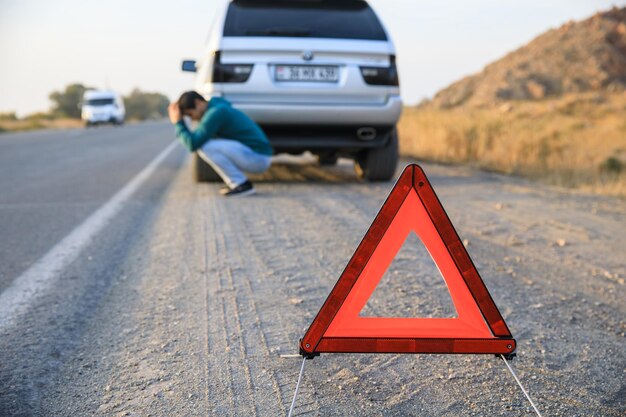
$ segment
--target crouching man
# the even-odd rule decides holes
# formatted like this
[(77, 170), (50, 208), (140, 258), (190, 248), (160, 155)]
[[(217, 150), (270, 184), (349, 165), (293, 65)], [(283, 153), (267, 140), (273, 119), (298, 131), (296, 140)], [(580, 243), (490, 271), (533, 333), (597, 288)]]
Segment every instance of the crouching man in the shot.
[[(207, 162), (223, 180), (226, 185), (219, 192), (225, 196), (241, 196), (254, 194), (255, 190), (252, 184), (243, 172), (256, 173), (262, 173), (270, 167), (273, 150), (266, 136), (260, 127), (244, 113), (232, 107), (228, 101), (221, 98), (212, 98), (207, 102), (201, 95), (194, 91), (190, 91), (182, 94), (177, 102), (170, 104), (168, 111), (170, 120), (175, 126), (176, 134), (186, 148), (192, 151), (197, 151), (201, 158)], [(189, 130), (183, 120), (185, 115), (200, 122), (194, 131)]]

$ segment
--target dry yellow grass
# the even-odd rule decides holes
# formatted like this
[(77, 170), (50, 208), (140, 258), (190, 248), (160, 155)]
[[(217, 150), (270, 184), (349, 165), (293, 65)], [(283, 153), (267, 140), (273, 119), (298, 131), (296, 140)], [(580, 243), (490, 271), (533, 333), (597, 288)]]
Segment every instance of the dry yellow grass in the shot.
[(59, 129), (76, 128), (84, 126), (84, 124), (81, 120), (66, 118), (53, 119), (39, 118), (29, 118), (25, 119), (20, 119), (14, 120), (0, 119), (0, 132), (8, 132), (32, 130), (43, 129)]
[(510, 102), (494, 108), (468, 108), (438, 109), (428, 105), (415, 108), (406, 108), (399, 123), (400, 145), (401, 152), (406, 155), (428, 160), (449, 163), (468, 163), (485, 169), (537, 179), (553, 184), (577, 188), (608, 195), (626, 196), (626, 93), (594, 93), (574, 95), (552, 100)]

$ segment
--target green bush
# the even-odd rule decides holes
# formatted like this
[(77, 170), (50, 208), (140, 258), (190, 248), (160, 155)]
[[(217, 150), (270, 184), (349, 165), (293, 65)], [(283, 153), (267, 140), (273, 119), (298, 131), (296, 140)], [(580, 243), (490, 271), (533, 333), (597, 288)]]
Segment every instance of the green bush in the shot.
[(50, 100), (54, 103), (52, 113), (58, 116), (64, 117), (75, 118), (79, 119), (81, 116), (80, 104), (82, 100), (84, 92), (90, 88), (79, 83), (75, 83), (67, 86), (64, 91), (58, 91), (52, 92), (49, 96)]
[(134, 89), (130, 95), (124, 97), (124, 101), (126, 110), (126, 119), (132, 119), (139, 120), (158, 119), (167, 116), (167, 109), (169, 104), (169, 100), (165, 95), (158, 93), (151, 93), (143, 92), (138, 89)]
[(624, 168), (624, 163), (616, 157), (609, 157), (601, 164), (600, 168), (603, 172), (616, 175), (621, 173)]

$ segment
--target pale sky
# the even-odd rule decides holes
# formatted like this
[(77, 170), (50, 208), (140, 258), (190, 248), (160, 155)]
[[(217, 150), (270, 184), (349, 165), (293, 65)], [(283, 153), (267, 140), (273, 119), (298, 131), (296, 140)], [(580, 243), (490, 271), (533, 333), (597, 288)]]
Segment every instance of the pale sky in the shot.
[[(162, 92), (173, 100), (183, 91), (193, 87), (194, 74), (180, 72), (180, 61), (184, 58), (198, 58), (203, 51), (210, 24), (217, 7), (224, 0), (0, 0), (0, 112), (17, 111), (20, 116), (36, 111), (44, 111), (50, 108), (49, 93), (76, 82), (99, 88), (109, 87), (127, 95), (135, 86), (146, 91)], [(389, 31), (396, 45), (402, 94), (407, 104), (413, 104), (466, 75), (479, 71), (487, 64), (529, 41), (546, 30), (557, 27), (571, 19), (578, 20), (614, 6), (626, 6), (626, 0), (369, 0)]]

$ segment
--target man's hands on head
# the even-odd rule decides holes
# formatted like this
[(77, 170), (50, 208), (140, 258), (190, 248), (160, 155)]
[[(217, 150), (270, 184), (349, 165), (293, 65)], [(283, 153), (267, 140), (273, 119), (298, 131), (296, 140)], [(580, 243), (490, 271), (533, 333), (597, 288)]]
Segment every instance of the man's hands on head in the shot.
[(175, 102), (170, 104), (168, 107), (168, 112), (170, 120), (173, 124), (175, 124), (180, 121), (182, 120), (182, 116), (178, 103)]

